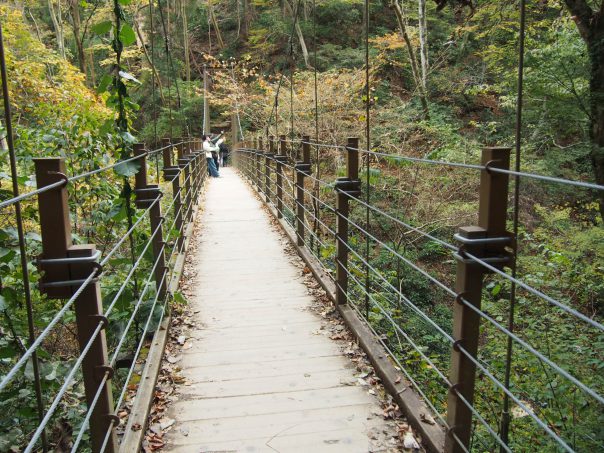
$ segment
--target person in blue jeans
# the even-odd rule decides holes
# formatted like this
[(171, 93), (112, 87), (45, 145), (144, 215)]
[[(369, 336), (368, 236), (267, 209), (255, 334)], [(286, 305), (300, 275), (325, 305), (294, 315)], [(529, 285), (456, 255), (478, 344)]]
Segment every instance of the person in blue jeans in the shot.
[(219, 152), (219, 145), (223, 142), (222, 133), (219, 136), (218, 141), (215, 143), (212, 141), (209, 135), (203, 135), (203, 150), (205, 153), (208, 169), (209, 175), (213, 177), (218, 177), (220, 176), (214, 160), (212, 154), (214, 152)]

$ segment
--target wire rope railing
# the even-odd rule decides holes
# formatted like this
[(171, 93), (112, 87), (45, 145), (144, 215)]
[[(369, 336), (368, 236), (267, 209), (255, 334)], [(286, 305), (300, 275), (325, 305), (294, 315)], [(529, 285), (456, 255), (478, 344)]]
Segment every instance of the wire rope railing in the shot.
[[(357, 146), (320, 143), (307, 139), (287, 141), (282, 137), (279, 141), (279, 152), (274, 154), (245, 143), (237, 151), (236, 164), (240, 171), (263, 196), (263, 200), (274, 208), (274, 213), (291, 229), (290, 237), (302, 249), (306, 249), (324, 272), (331, 265), (309, 246), (310, 241), (323, 249), (329, 247), (312, 226), (316, 223), (334, 248), (333, 263), (336, 269), (334, 298), (337, 306), (350, 306), (386, 350), (444, 428), (444, 435), (461, 451), (470, 451), (472, 442), (476, 442), (486, 449), (496, 448), (502, 451), (513, 451), (513, 436), (502, 435), (497, 413), (479, 390), (488, 384), (515, 406), (533, 423), (530, 433), (540, 432), (556, 448), (566, 451), (576, 451), (575, 442), (569, 435), (568, 428), (556, 429), (546, 413), (530, 396), (530, 388), (516, 387), (504, 379), (489, 352), (482, 356), (478, 335), (481, 320), (496, 333), (520, 346), (518, 353), (526, 354), (543, 368), (542, 376), (550, 382), (556, 376), (581, 393), (596, 411), (604, 405), (602, 394), (592, 378), (561, 362), (559, 357), (535, 344), (530, 334), (511, 330), (489, 312), (490, 306), (481, 306), (484, 276), (490, 275), (489, 279), (515, 285), (527, 295), (560, 310), (574, 320), (600, 333), (604, 324), (592, 314), (587, 314), (521, 278), (512, 276), (504, 270), (515, 266), (515, 238), (506, 231), (507, 189), (508, 177), (522, 177), (591, 190), (603, 190), (601, 186), (587, 182), (559, 178), (508, 169), (509, 153), (505, 148), (484, 149), (480, 165), (424, 159), (365, 150)], [(493, 224), (488, 222), (482, 229), (462, 228), (453, 237), (455, 244), (437, 226), (428, 231), (361, 198), (358, 156), (366, 154), (382, 159), (393, 158), (417, 163), (479, 171), (490, 187), (479, 189), (481, 210), (491, 202), (491, 209), (500, 209)], [(399, 285), (404, 282), (406, 271), (394, 276), (386, 273), (373, 256), (365, 256), (349, 238), (365, 237), (375, 253), (386, 254), (392, 263), (400, 263), (450, 300), (452, 326), (437, 324), (430, 311), (414, 302)], [(457, 274), (456, 288), (389, 243), (373, 225), (382, 223), (379, 219), (387, 220), (404, 234), (441, 247), (466, 271)], [(398, 345), (394, 350), (392, 340), (384, 340), (377, 330), (375, 314), (368, 316), (360, 301), (364, 296), (401, 344), (408, 346), (445, 385), (446, 392), (434, 401), (434, 390), (425, 386), (425, 376), (399, 359)], [(313, 146), (327, 148), (347, 153), (347, 176), (332, 182), (327, 181), (323, 170), (321, 179), (313, 177), (310, 159), (305, 156), (305, 148)], [(332, 193), (338, 202), (336, 207), (325, 201), (320, 193), (304, 186), (305, 178)], [(423, 324), (425, 329), (391, 313), (392, 307), (399, 303)], [(433, 340), (430, 331), (434, 331), (442, 345), (448, 345), (449, 351), (436, 361), (435, 352), (428, 354)], [(349, 205), (360, 205), (375, 217), (370, 228), (360, 215), (351, 211)], [(463, 319), (474, 327), (468, 332), (459, 329)], [(301, 146), (301, 153), (285, 152), (289, 146)], [(319, 219), (315, 206), (329, 214)], [(302, 155), (301, 161), (293, 161), (295, 155)], [(451, 363), (441, 370), (445, 359)], [(472, 282), (472, 273), (481, 277)], [(332, 276), (333, 270), (319, 274)], [(369, 275), (364, 283), (362, 275)], [(467, 421), (474, 419), (476, 426)]]
[[(67, 315), (77, 328), (80, 339), (80, 352), (66, 369), (60, 386), (44, 409), (40, 422), (32, 432), (23, 451), (36, 451), (50, 424), (61, 412), (62, 402), (77, 382), (83, 382), (88, 404), (78, 428), (74, 430), (73, 453), (85, 445), (95, 451), (116, 451), (115, 418), (105, 418), (107, 410), (115, 415), (123, 402), (141, 351), (148, 342), (147, 333), (164, 318), (180, 273), (176, 266), (176, 256), (183, 253), (186, 245), (183, 239), (193, 220), (193, 215), (206, 178), (205, 160), (197, 140), (176, 140), (152, 151), (147, 151), (140, 145), (135, 145), (135, 156), (110, 165), (71, 177), (65, 177), (64, 159), (46, 159), (36, 163), (36, 173), (42, 176), (36, 190), (4, 202), (4, 206), (38, 195), (43, 251), (35, 262), (44, 273), (40, 281), (40, 292), (51, 299), (65, 300), (29, 346), (1, 377), (0, 392), (8, 391), (11, 385), (24, 385), (19, 378), (24, 367), (63, 323)], [(88, 245), (70, 247), (71, 239), (67, 236), (65, 251), (47, 249), (48, 243), (55, 247), (64, 231), (70, 235), (68, 194), (67, 186), (69, 182), (102, 174), (123, 164), (135, 162), (140, 164), (133, 193), (138, 212), (124, 232), (116, 235), (105, 254)], [(148, 184), (146, 174), (147, 157), (161, 152), (164, 157), (164, 180), (171, 189), (171, 201), (162, 204), (162, 188)], [(125, 377), (116, 406), (112, 406), (111, 392), (117, 359), (137, 336), (139, 340), (134, 346), (134, 359)], [(131, 297), (128, 287), (133, 287), (135, 299), (127, 303), (129, 312), (124, 329), (109, 353), (106, 328), (113, 320), (118, 302), (124, 302)], [(106, 301), (104, 311), (99, 296), (109, 281), (119, 281), (119, 285)], [(136, 243), (136, 251), (132, 251), (132, 261), (125, 267), (124, 260), (115, 260)], [(150, 309), (141, 331), (137, 320), (144, 306)], [(103, 371), (96, 379), (90, 379), (96, 368)], [(156, 320), (158, 303), (162, 306), (160, 320)], [(178, 151), (178, 165), (172, 165), (175, 151)], [(139, 287), (137, 281), (144, 272), (143, 284)], [(56, 218), (63, 219), (64, 225), (57, 225)], [(75, 321), (69, 314), (75, 306)], [(108, 425), (109, 438), (104, 434)]]
[[(136, 156), (130, 158), (124, 159), (109, 165), (93, 170), (71, 176), (61, 175), (62, 179), (53, 183), (8, 199), (0, 202), (0, 209), (10, 206), (14, 204), (44, 193), (51, 190), (59, 188), (69, 183), (77, 181), (118, 167), (125, 164), (137, 161), (142, 157)], [(163, 146), (150, 151), (146, 152), (145, 156), (151, 156), (159, 153), (169, 148), (193, 143), (193, 141), (182, 141), (177, 143)]]
[[(387, 159), (420, 163), (478, 170), (480, 171), (488, 168), (492, 172), (544, 181), (552, 183), (565, 185), (600, 191), (604, 191), (604, 186), (599, 184), (540, 174), (486, 166), (482, 165), (459, 162), (454, 162), (408, 156), (392, 153), (359, 148), (349, 148), (362, 153), (368, 154)], [(340, 151), (346, 151), (347, 147), (343, 145), (301, 140), (300, 143), (322, 148), (332, 149)]]

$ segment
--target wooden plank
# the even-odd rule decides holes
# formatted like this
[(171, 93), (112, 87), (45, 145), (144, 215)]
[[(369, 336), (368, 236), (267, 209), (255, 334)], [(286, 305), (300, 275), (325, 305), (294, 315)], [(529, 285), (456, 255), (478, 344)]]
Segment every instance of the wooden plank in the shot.
[[(323, 430), (319, 427), (312, 433), (291, 434), (287, 433), (279, 434), (272, 438), (257, 438), (217, 442), (207, 441), (195, 446), (195, 452), (204, 453), (229, 452), (260, 452), (273, 453), (277, 452), (322, 453), (350, 453), (385, 452), (387, 449), (379, 449), (372, 447), (372, 443), (366, 434), (355, 429)], [(184, 445), (173, 449), (174, 452), (191, 452), (192, 445)]]
[(144, 429), (133, 430), (132, 427), (138, 425), (142, 427), (146, 426), (152, 403), (156, 384), (161, 366), (163, 354), (168, 336), (171, 318), (169, 317), (163, 320), (159, 329), (155, 332), (151, 347), (148, 354), (140, 381), (136, 397), (124, 432), (124, 436), (120, 445), (120, 452), (125, 453), (137, 451), (142, 441), (145, 431)]
[(350, 381), (342, 381), (342, 373), (340, 369), (310, 373), (306, 370), (279, 376), (271, 376), (271, 380), (265, 377), (257, 378), (249, 378), (224, 381), (220, 380), (201, 382), (197, 382), (193, 381), (195, 393), (201, 398), (209, 398), (219, 395), (223, 398), (241, 396), (247, 396), (303, 390), (315, 390), (349, 386)]
[(368, 419), (359, 415), (365, 413), (367, 408), (364, 404), (336, 408), (327, 408), (299, 411), (292, 411), (281, 414), (279, 418), (275, 418), (272, 414), (243, 417), (236, 417), (207, 420), (198, 420), (180, 423), (180, 429), (187, 434), (186, 438), (181, 439), (180, 445), (191, 444), (199, 444), (210, 441), (219, 442), (232, 440), (232, 432), (240, 433), (240, 439), (262, 438), (269, 439), (279, 433), (288, 434), (311, 432), (317, 430), (317, 425), (321, 425), (325, 429), (329, 430), (346, 428), (346, 427), (362, 429), (366, 425), (380, 426), (383, 422), (378, 415)]
[(168, 451), (321, 451), (367, 452), (371, 445), (371, 427), (383, 432), (397, 433), (382, 419), (378, 401), (355, 379), (355, 366), (342, 355), (341, 346), (321, 330), (323, 320), (309, 309), (314, 300), (302, 280), (301, 271), (283, 251), (283, 241), (273, 230), (267, 216), (261, 213), (259, 202), (249, 195), (248, 188), (228, 169), (224, 169), (222, 178), (210, 181), (202, 230), (196, 251), (196, 278), (189, 283), (195, 294), (190, 299), (195, 327), (188, 334), (191, 346), (180, 353), (179, 365), (185, 381), (167, 415), (177, 421), (165, 438)]
[[(165, 348), (169, 334), (169, 330), (171, 322), (171, 316), (167, 315), (162, 321), (153, 338), (141, 377), (136, 396), (133, 400), (133, 404), (119, 449), (120, 453), (129, 453), (139, 450), (145, 433), (152, 402)], [(172, 293), (178, 289), (194, 227), (194, 220), (185, 227), (185, 237), (184, 252), (177, 255), (174, 267), (174, 276), (169, 291)], [(191, 219), (195, 219), (199, 211), (201, 199), (196, 199)], [(131, 426), (140, 425), (141, 429), (133, 430)]]
[(375, 404), (375, 400), (357, 385), (324, 389), (296, 391), (224, 398), (220, 396), (202, 399), (197, 395), (194, 387), (182, 389), (182, 398), (175, 406), (174, 414), (177, 421), (218, 419), (228, 417), (244, 417), (255, 415), (275, 414), (276, 418), (283, 413), (332, 407), (343, 407), (364, 404)]
[(183, 356), (183, 368), (189, 365), (202, 366), (211, 366), (251, 362), (249, 361), (262, 362), (269, 362), (293, 359), (302, 359), (335, 355), (340, 353), (339, 347), (326, 340), (326, 344), (314, 345), (303, 345), (279, 347), (276, 343), (273, 348), (265, 348), (219, 352), (208, 352), (204, 351), (189, 353)]
[[(414, 391), (411, 384), (400, 370), (396, 368), (386, 351), (356, 312), (348, 306), (338, 306), (337, 308), (349, 328), (358, 340), (360, 345), (367, 355), (386, 389), (401, 409), (411, 424), (422, 436), (422, 441), (430, 452), (440, 452), (444, 449), (445, 429), (439, 424), (433, 425), (423, 422), (423, 414), (430, 414), (433, 419), (437, 421), (437, 417)], [(279, 223), (291, 243), (295, 246), (299, 255), (307, 265), (330, 299), (335, 303), (335, 284), (327, 276), (318, 260), (305, 248), (296, 246), (296, 236), (294, 230), (282, 218)], [(276, 218), (276, 211), (270, 207), (268, 208)]]
[(258, 378), (272, 378), (290, 374), (300, 374), (304, 375), (327, 371), (347, 369), (353, 369), (353, 365), (348, 361), (339, 355), (318, 357), (305, 360), (303, 364), (297, 359), (293, 359), (274, 362), (256, 362), (241, 364), (232, 364), (207, 367), (200, 367), (188, 368), (186, 371), (188, 379), (193, 383), (200, 382), (220, 381), (253, 379)]

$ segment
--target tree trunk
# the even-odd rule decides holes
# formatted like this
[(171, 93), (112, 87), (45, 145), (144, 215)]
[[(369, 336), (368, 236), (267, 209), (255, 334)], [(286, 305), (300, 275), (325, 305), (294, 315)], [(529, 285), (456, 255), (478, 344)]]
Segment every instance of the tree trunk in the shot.
[(418, 3), (419, 12), (418, 17), (418, 23), (420, 47), (421, 76), (421, 83), (425, 91), (427, 88), (428, 60), (428, 42), (427, 31), (426, 8), (426, 0), (419, 0)]
[(237, 32), (236, 36), (238, 40), (239, 39), (241, 32), (241, 17), (240, 4), (240, 0), (236, 0), (237, 20)]
[(293, 21), (295, 21), (294, 27), (297, 35), (303, 56), (304, 61), (307, 68), (311, 68), (309, 61), (309, 56), (307, 48), (299, 22), (295, 17), (295, 13), (291, 5), (288, 0), (284, 0), (284, 5), (291, 17)]
[(242, 36), (244, 39), (248, 36), (249, 28), (249, 7), (248, 0), (242, 0), (243, 17), (242, 30)]
[(81, 35), (81, 20), (78, 0), (70, 0), (69, 5), (72, 18), (72, 22), (74, 39), (76, 44), (77, 52), (77, 56), (80, 69), (82, 73), (87, 74), (86, 61), (84, 50), (83, 42), (83, 38)]
[[(161, 79), (155, 66), (154, 65), (152, 60), (145, 45), (145, 37), (139, 25), (139, 20), (135, 17), (133, 21), (135, 31), (140, 42), (140, 48), (142, 49), (148, 64), (151, 69), (152, 73), (152, 77), (154, 77), (156, 81), (157, 85), (159, 89), (160, 97), (163, 104), (165, 101)], [(150, 38), (153, 39), (153, 37)]]
[[(590, 61), (590, 124), (591, 158), (596, 183), (604, 186), (604, 1), (600, 5), (598, 11), (594, 11), (586, 0), (564, 0), (567, 7), (571, 13), (580, 35), (586, 44), (589, 53)], [(604, 221), (604, 191), (597, 191), (596, 195), (599, 205), (600, 215)]]
[[(588, 45), (590, 53), (591, 68), (590, 81), (590, 94), (591, 128), (590, 132), (591, 144), (591, 157), (596, 183), (600, 185), (604, 185), (604, 18), (600, 18), (600, 28), (592, 34), (591, 44)], [(600, 213), (604, 221), (604, 191), (597, 191), (598, 197)]]
[(91, 85), (92, 86), (96, 86), (96, 78), (94, 64), (94, 54), (92, 49), (88, 49), (90, 50), (87, 53), (88, 63), (88, 67), (90, 71)]
[(189, 45), (188, 24), (186, 6), (186, 1), (182, 0), (181, 6), (182, 10), (183, 41), (183, 49), (185, 68), (185, 73), (187, 82), (191, 82), (190, 57)]
[[(57, 48), (60, 55), (65, 59), (65, 52), (63, 35), (62, 26), (59, 22), (59, 20), (57, 17), (57, 13), (53, 4), (53, 0), (48, 0), (47, 2), (54, 30), (57, 43)], [(59, 14), (60, 12), (60, 4), (59, 6)]]
[(223, 49), (225, 46), (218, 23), (215, 16), (213, 11), (212, 0), (208, 0), (208, 13), (210, 21), (215, 31), (218, 43), (219, 49)]
[(429, 110), (426, 92), (421, 81), (421, 77), (415, 52), (406, 28), (406, 19), (398, 0), (394, 0), (391, 5), (395, 12), (400, 32), (406, 44), (413, 76), (420, 99), (424, 115), (424, 119), (429, 119)]

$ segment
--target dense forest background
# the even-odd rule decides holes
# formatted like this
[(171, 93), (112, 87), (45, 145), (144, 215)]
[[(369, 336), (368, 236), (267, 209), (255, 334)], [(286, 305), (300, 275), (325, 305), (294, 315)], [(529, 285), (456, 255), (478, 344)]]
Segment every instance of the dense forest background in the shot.
[[(5, 41), (21, 187), (26, 191), (34, 187), (32, 157), (64, 155), (71, 174), (99, 167), (127, 154), (133, 141), (156, 147), (162, 137), (200, 136), (205, 93), (210, 104), (212, 121), (220, 130), (237, 110), (245, 138), (285, 134), (293, 138), (305, 134), (324, 143), (344, 144), (347, 136), (365, 137), (366, 103), (370, 103), (371, 147), (389, 154), (477, 164), (482, 146), (515, 146), (518, 76), (519, 2), (395, 0), (371, 1), (369, 7), (370, 97), (365, 94), (364, 4), (357, 0), (150, 0), (27, 0), (1, 3), (0, 13)], [(589, 0), (542, 0), (527, 2), (524, 98), (521, 128), (521, 169), (546, 175), (604, 184), (604, 22), (601, 3)], [(518, 273), (526, 282), (600, 322), (604, 319), (604, 204), (595, 191), (534, 180), (521, 181)], [(373, 159), (370, 163), (371, 200), (385, 212), (450, 242), (458, 226), (475, 224), (478, 177), (476, 171), (411, 164), (395, 159)], [(597, 403), (520, 347), (515, 354), (511, 385), (522, 400), (578, 451), (601, 448), (604, 443), (604, 413)], [(517, 329), (521, 337), (601, 394), (604, 390), (604, 335), (529, 294), (518, 291)], [(6, 210), (0, 224), (0, 371), (18, 358), (28, 340), (14, 221)], [(71, 188), (78, 204), (73, 219), (77, 239), (109, 245), (119, 235), (113, 225), (126, 217), (128, 185), (121, 182), (128, 171)], [(404, 293), (449, 332), (453, 301), (379, 247), (372, 247), (372, 262)], [(442, 247), (381, 217), (371, 219), (380, 239), (451, 286), (456, 263)], [(19, 451), (36, 424), (34, 396), (27, 384), (32, 372), (26, 369), (19, 385), (0, 399), (0, 451)], [(450, 353), (448, 346), (383, 285), (375, 281), (375, 294), (433, 361), (446, 372)], [(446, 391), (429, 367), (397, 334), (377, 309), (369, 319), (420, 382), (439, 411), (446, 411)], [(56, 390), (75, 352), (73, 328), (68, 319), (41, 356), (45, 390)], [(510, 444), (517, 451), (557, 451), (555, 447), (520, 409), (512, 420)], [(505, 373), (506, 337), (484, 325), (480, 357), (499, 378)], [(48, 436), (55, 445), (67, 445), (76, 420), (84, 409), (75, 394), (82, 391), (76, 386)], [(503, 324), (508, 318), (509, 281), (489, 276), (483, 309)], [(497, 428), (501, 415), (501, 393), (482, 376), (477, 404), (486, 419)], [(342, 175), (343, 157), (337, 150), (321, 149), (320, 178), (330, 181)], [(0, 197), (11, 197), (6, 141), (1, 142)], [(32, 227), (28, 239), (32, 258), (39, 249), (34, 202), (23, 210)], [(57, 306), (36, 295), (36, 327), (43, 327)], [(333, 267), (334, 246), (325, 228), (315, 225), (328, 245), (318, 250), (325, 267)], [(477, 425), (475, 451), (494, 451), (495, 443)], [(223, 68), (212, 76), (210, 93), (203, 86), (203, 65)], [(317, 188), (324, 200), (334, 200), (330, 189)], [(363, 250), (363, 236), (356, 233), (351, 242)], [(120, 310), (128, 314), (127, 293)], [(333, 219), (325, 212), (324, 222), (333, 226)], [(362, 220), (362, 208), (352, 212)]]

